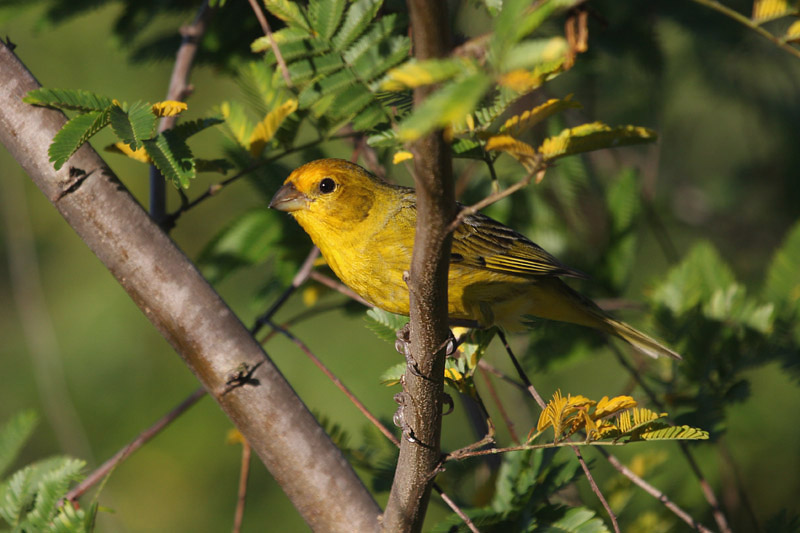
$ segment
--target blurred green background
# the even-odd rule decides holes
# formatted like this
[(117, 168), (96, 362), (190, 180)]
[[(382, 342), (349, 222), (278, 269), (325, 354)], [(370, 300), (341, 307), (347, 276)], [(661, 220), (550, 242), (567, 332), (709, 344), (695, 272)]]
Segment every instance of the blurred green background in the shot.
[[(800, 215), (800, 133), (800, 60), (713, 12), (692, 3), (655, 2), (645, 8), (634, 3), (591, 2), (600, 17), (591, 22), (590, 52), (579, 58), (576, 67), (547, 87), (557, 97), (573, 92), (584, 107), (575, 118), (652, 127), (660, 133), (658, 144), (631, 151), (594, 153), (589, 159), (599, 175), (614, 175), (622, 165), (636, 168), (679, 258), (698, 240), (711, 240), (747, 287), (759, 288), (772, 253)], [(103, 461), (198, 387), (191, 373), (9, 156), (0, 147), (0, 369), (0, 422), (24, 408), (35, 408), (43, 419), (20, 464), (64, 452), (87, 459), (91, 468)], [(207, 397), (114, 472), (99, 500), (114, 513), (100, 513), (99, 531), (225, 531), (232, 525), (240, 460), (239, 447), (225, 443), (231, 425)], [(146, 22), (123, 12), (122, 4), (86, 5), (86, 11), (59, 24), (47, 22), (45, 3), (0, 2), (0, 35), (17, 44), (16, 53), (45, 87), (83, 88), (123, 100), (162, 100), (172, 65), (147, 53), (131, 58), (132, 43), (111, 30), (121, 17), (131, 24), (147, 22), (147, 33), (173, 32), (191, 19), (192, 9), (164, 13)], [(800, 513), (800, 433), (791, 413), (800, 403), (797, 380), (774, 364), (749, 372), (750, 396), (727, 413), (722, 444), (695, 446), (698, 460), (724, 504), (730, 505), (736, 531), (752, 531), (733, 479), (738, 476), (758, 517), (763, 519), (783, 509)], [(394, 350), (364, 327), (363, 313), (336, 309), (299, 323), (293, 330), (378, 415), (389, 420), (395, 408), (391, 391), (378, 384), (378, 375), (400, 360)], [(358, 444), (365, 424), (354, 409), (292, 344), (275, 337), (265, 348), (312, 410), (343, 427)], [(182, 217), (172, 236), (192, 259), (219, 230), (247, 207), (264, 206), (265, 198), (243, 180)], [(542, 367), (532, 377), (544, 396), (558, 389), (597, 398), (620, 390), (627, 382), (605, 350), (600, 355)], [(708, 525), (712, 522), (699, 488), (673, 444), (657, 444), (620, 450), (620, 457), (664, 456), (647, 478)], [(301, 531), (307, 529), (264, 468), (254, 459), (244, 531)], [(578, 237), (566, 244), (539, 228), (532, 238), (591, 274), (594, 227), (589, 200), (586, 212), (563, 213)], [(239, 90), (226, 69), (201, 64), (194, 72), (189, 118), (205, 115), (222, 100), (238, 97)], [(264, 309), (265, 299), (256, 296), (270, 272), (264, 267), (242, 272), (219, 285), (221, 294), (247, 325)], [(653, 231), (643, 231), (627, 296), (635, 300), (661, 277), (671, 260)], [(115, 155), (103, 156), (143, 205), (147, 202), (147, 167)], [(460, 447), (472, 439), (461, 410), (445, 420), (445, 448)], [(265, 176), (274, 189), (304, 156), (284, 159)], [(546, 179), (541, 196), (564, 194), (559, 168)], [(218, 150), (217, 133), (206, 132), (193, 144), (197, 152)], [(520, 429), (535, 424), (535, 413), (522, 406), (513, 418)], [(468, 34), (480, 12), (463, 12), (455, 23)], [(286, 319), (305, 308), (298, 294), (277, 317)], [(189, 192), (196, 195), (219, 178), (202, 174)], [(230, 25), (223, 30), (257, 36), (251, 19), (239, 26)], [(520, 393), (503, 391), (507, 406), (528, 404)], [(342, 144), (326, 148), (328, 154), (349, 158), (352, 147)], [(435, 497), (428, 522), (432, 523), (447, 514)], [(495, 346), (488, 359), (501, 368), (509, 366)], [(91, 142), (99, 150), (112, 140), (106, 131)], [(634, 495), (638, 508), (653, 507), (647, 495)], [(596, 461), (597, 471), (614, 479), (604, 462)], [(325, 295), (323, 303), (341, 303), (339, 295)], [(400, 180), (408, 180), (401, 167), (390, 170)], [(510, 210), (510, 201), (493, 208), (499, 213)], [(591, 196), (591, 187), (577, 191), (578, 196)], [(746, 13), (746, 2), (734, 5)]]

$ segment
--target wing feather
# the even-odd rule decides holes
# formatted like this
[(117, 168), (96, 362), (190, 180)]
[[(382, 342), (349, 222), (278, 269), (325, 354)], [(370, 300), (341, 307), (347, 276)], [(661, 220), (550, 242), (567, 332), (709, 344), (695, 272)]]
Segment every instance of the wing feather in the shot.
[(454, 232), (451, 256), (451, 263), (469, 266), (473, 268), (525, 277), (562, 276), (586, 278), (586, 275), (577, 270), (568, 267), (542, 248), (514, 230), (480, 213), (477, 213), (466, 217), (463, 223)]

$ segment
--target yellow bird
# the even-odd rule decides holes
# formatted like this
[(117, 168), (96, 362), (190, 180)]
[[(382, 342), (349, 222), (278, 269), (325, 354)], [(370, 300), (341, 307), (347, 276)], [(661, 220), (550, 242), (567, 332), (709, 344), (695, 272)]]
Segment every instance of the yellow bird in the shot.
[[(321, 159), (304, 165), (294, 170), (270, 202), (270, 207), (290, 213), (309, 235), (340, 280), (373, 305), (390, 312), (409, 315), (409, 293), (403, 274), (410, 268), (416, 221), (416, 196), (413, 189), (387, 183), (357, 165), (341, 159)], [(558, 276), (586, 277), (581, 273), (566, 266), (546, 251), (516, 231), (480, 213), (466, 217), (453, 233), (449, 273), (449, 314), (451, 318), (475, 321), (482, 327), (498, 326), (508, 331), (518, 331), (524, 327), (524, 316), (529, 315), (591, 327), (619, 337), (650, 357), (665, 356), (680, 359), (678, 354), (637, 330), (609, 316), (590, 300), (567, 286)]]

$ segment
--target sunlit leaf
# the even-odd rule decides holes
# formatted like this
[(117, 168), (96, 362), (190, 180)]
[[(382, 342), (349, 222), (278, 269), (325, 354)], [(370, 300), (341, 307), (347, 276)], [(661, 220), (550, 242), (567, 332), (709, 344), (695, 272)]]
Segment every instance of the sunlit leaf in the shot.
[(332, 38), (331, 43), (335, 51), (342, 51), (352, 43), (362, 34), (376, 14), (382, 4), (382, 0), (355, 0), (349, 7), (345, 16), (345, 20)]
[(408, 151), (399, 151), (394, 154), (393, 159), (393, 164), (398, 164), (404, 161), (409, 160), (413, 158), (413, 154)]
[(188, 109), (188, 105), (184, 102), (169, 100), (158, 102), (151, 106), (151, 110), (154, 115), (158, 117), (164, 117), (175, 116)]
[(136, 161), (147, 164), (151, 164), (152, 161), (147, 152), (143, 146), (136, 150), (132, 150), (128, 144), (121, 141), (104, 147), (106, 151), (119, 154), (124, 155)]
[(329, 40), (339, 26), (346, 4), (346, 0), (310, 0), (308, 8), (308, 17), (314, 30), (322, 40)]
[(572, 100), (572, 95), (569, 95), (562, 99), (551, 99), (544, 103), (522, 113), (511, 117), (500, 127), (499, 132), (515, 137), (553, 115), (565, 109), (572, 108), (580, 108), (581, 104)]
[(141, 147), (144, 141), (153, 137), (156, 124), (156, 117), (153, 112), (149, 103), (139, 101), (131, 104), (126, 111), (122, 107), (115, 105), (110, 108), (110, 122), (113, 130), (117, 137), (124, 142), (130, 145), (131, 149), (135, 150)]
[(525, 168), (529, 172), (534, 171), (542, 160), (532, 146), (509, 135), (496, 135), (488, 138), (485, 148), (488, 151), (501, 151), (507, 153), (519, 161)]
[(39, 88), (28, 92), (22, 100), (28, 104), (51, 107), (64, 110), (72, 110), (84, 112), (99, 111), (105, 110), (112, 105), (112, 100), (104, 96), (80, 89), (76, 90), (64, 89), (55, 89)]
[(464, 79), (450, 83), (431, 95), (400, 124), (397, 132), (398, 138), (404, 141), (412, 141), (427, 133), (437, 127), (443, 127), (453, 122), (463, 120), (467, 114), (471, 113), (491, 83), (490, 78), (483, 73), (477, 73)]
[(652, 431), (647, 431), (638, 435), (638, 439), (645, 440), (707, 440), (709, 436), (708, 432), (697, 428), (684, 425), (682, 426), (672, 426)]
[(547, 161), (570, 155), (601, 149), (651, 142), (655, 140), (657, 136), (654, 131), (643, 127), (623, 126), (613, 128), (600, 122), (595, 122), (564, 130), (557, 136), (546, 138), (538, 150)]
[(605, 395), (597, 404), (593, 413), (592, 416), (595, 420), (603, 418), (623, 410), (636, 407), (637, 403), (631, 396), (618, 396), (610, 399)]
[(465, 61), (455, 58), (446, 58), (444, 59), (414, 60), (407, 61), (402, 65), (387, 72), (386, 76), (381, 82), (379, 89), (389, 91), (398, 91), (442, 82), (464, 72), (468, 65)]
[(169, 130), (153, 138), (143, 141), (144, 146), (153, 162), (165, 178), (177, 188), (188, 188), (191, 180), (197, 175), (193, 156), (184, 138)]
[(298, 4), (290, 0), (263, 0), (264, 5), (268, 11), (281, 20), (285, 22), (290, 26), (298, 27), (310, 32), (311, 30), (304, 14)]
[(298, 102), (294, 99), (290, 99), (268, 113), (265, 118), (256, 125), (249, 140), (250, 145), (249, 149), (252, 156), (257, 157), (262, 151), (266, 145), (273, 137), (278, 130), (285, 119), (297, 110)]
[(68, 159), (87, 141), (95, 134), (109, 124), (110, 114), (108, 108), (101, 111), (93, 111), (79, 115), (69, 120), (54, 137), (48, 150), (49, 160), (54, 163), (54, 169), (59, 170)]

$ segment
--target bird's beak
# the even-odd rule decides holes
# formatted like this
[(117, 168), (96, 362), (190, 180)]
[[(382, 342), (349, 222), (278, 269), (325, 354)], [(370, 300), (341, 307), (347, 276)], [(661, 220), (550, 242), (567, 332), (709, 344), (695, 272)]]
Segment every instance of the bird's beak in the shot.
[(310, 199), (305, 195), (296, 189), (293, 183), (286, 183), (276, 192), (268, 207), (282, 211), (289, 212), (306, 209)]

